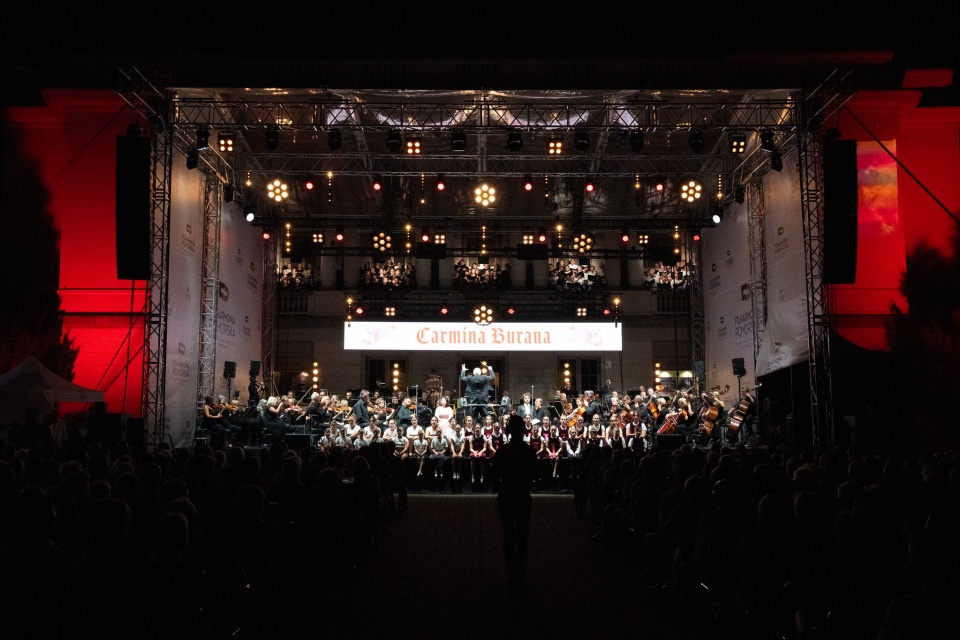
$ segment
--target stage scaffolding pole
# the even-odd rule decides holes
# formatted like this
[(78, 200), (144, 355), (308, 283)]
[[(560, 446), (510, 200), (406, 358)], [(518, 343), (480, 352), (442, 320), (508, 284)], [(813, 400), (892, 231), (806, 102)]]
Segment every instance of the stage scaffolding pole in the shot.
[(199, 421), (205, 395), (215, 396), (215, 385), (217, 309), (219, 295), (219, 268), (221, 217), (220, 206), (222, 191), (222, 186), (213, 174), (207, 174), (205, 183), (203, 208), (204, 212), (204, 229), (201, 272), (201, 318), (199, 336), (198, 365), (197, 417)]

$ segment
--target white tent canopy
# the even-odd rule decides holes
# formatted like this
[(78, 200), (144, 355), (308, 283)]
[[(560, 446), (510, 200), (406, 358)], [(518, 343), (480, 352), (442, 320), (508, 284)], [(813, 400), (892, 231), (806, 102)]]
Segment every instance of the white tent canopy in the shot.
[(101, 402), (105, 399), (103, 392), (90, 389), (73, 383), (61, 377), (46, 367), (35, 356), (30, 356), (11, 371), (0, 376), (0, 421), (6, 423), (14, 419), (22, 421), (30, 408), (36, 408), (42, 416), (52, 410), (55, 403), (68, 402)]

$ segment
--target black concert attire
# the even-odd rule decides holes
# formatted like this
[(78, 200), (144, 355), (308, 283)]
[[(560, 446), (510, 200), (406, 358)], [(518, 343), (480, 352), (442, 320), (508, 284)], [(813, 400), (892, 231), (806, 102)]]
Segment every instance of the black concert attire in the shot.
[(409, 406), (403, 405), (396, 411), (395, 418), (398, 426), (409, 427), (411, 424), (411, 420), (413, 413)]
[(260, 386), (256, 383), (255, 379), (251, 379), (251, 381), (248, 387), (248, 392), (249, 396), (248, 403), (248, 407), (253, 407), (258, 406), (260, 399), (259, 390)]
[(492, 469), (498, 488), (497, 504), (503, 538), (505, 560), (511, 589), (524, 590), (527, 555), (527, 543), (532, 506), (531, 491), (538, 469), (537, 457), (532, 448), (522, 441), (522, 420), (511, 419), (510, 427), (511, 439), (497, 450), (492, 462)]
[(591, 424), (593, 415), (602, 415), (600, 406), (596, 399), (595, 395), (589, 402), (585, 403), (582, 415), (585, 424)]
[(366, 404), (363, 397), (354, 404), (354, 405), (350, 413), (356, 417), (356, 423), (358, 426), (365, 427), (370, 425), (370, 415)]
[(487, 415), (488, 411), (486, 405), (488, 401), (489, 393), (492, 389), (492, 383), (495, 379), (494, 373), (492, 367), (488, 367), (489, 375), (475, 374), (467, 375), (466, 367), (461, 370), (460, 380), (466, 382), (465, 396), (469, 404), (473, 405), (471, 414), (475, 417), (481, 417)]
[(306, 410), (306, 414), (308, 426), (312, 428), (316, 428), (330, 423), (332, 419), (332, 415), (327, 408), (319, 402), (315, 402), (311, 401)]

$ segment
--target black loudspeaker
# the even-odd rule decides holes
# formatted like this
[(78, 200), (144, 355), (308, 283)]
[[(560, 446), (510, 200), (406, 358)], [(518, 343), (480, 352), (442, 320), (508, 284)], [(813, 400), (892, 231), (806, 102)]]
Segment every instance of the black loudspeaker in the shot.
[(231, 379), (235, 378), (236, 374), (236, 363), (232, 361), (225, 361), (224, 366), (223, 377), (226, 378)]
[(309, 434), (286, 434), (284, 437), (284, 442), (288, 448), (298, 450), (311, 445), (310, 436)]
[(91, 440), (104, 446), (110, 448), (116, 446), (121, 440), (123, 421), (123, 415), (120, 413), (105, 413), (92, 418), (88, 423), (88, 433)]
[(858, 209), (857, 152), (855, 140), (828, 140), (823, 143), (823, 252), (822, 279), (825, 284), (855, 283), (858, 241)]
[(131, 280), (146, 280), (150, 278), (150, 219), (151, 197), (150, 181), (151, 161), (151, 144), (149, 138), (122, 136), (116, 138), (116, 255), (118, 279)]
[(249, 373), (250, 377), (255, 377), (259, 375), (261, 370), (261, 365), (260, 361), (254, 361), (250, 361), (250, 366)]
[(745, 376), (747, 372), (746, 373), (744, 358), (734, 358), (732, 361), (732, 366), (734, 375), (740, 377)]

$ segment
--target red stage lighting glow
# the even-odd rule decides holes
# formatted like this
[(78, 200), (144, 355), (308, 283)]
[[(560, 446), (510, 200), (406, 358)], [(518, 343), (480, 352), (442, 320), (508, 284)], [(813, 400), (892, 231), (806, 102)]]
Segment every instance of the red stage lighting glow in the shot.
[(357, 308), (356, 306), (355, 313), (357, 315), (362, 315), (364, 312), (363, 308), (358, 306)]
[(700, 240), (700, 235), (698, 234), (694, 234), (692, 239), (693, 239), (694, 242), (699, 242)]
[(380, 180), (379, 179), (375, 179), (372, 184), (372, 187), (374, 191), (380, 191), (382, 188), (382, 184)]
[(440, 310), (440, 313), (444, 315), (448, 314), (448, 309), (446, 306), (442, 306)]
[(308, 180), (304, 185), (307, 190), (310, 191), (314, 189), (314, 182)]
[(264, 240), (268, 240), (271, 238), (271, 234), (269, 231), (265, 230), (264, 232), (263, 230), (262, 236)]

